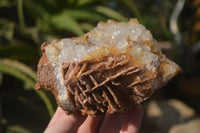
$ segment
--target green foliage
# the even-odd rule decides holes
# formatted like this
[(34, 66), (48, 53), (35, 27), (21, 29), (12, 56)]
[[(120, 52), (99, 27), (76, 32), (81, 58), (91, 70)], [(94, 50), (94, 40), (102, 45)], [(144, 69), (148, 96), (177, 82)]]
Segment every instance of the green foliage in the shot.
[[(26, 88), (29, 89), (30, 89), (34, 88), (36, 81), (36, 73), (31, 69), (27, 66), (19, 62), (10, 60), (8, 59), (1, 59), (0, 62), (0, 73), (5, 73), (13, 76), (21, 80), (26, 84)], [(52, 116), (54, 112), (52, 105), (49, 99), (44, 92), (45, 91), (37, 91), (36, 89), (36, 92), (41, 98), (44, 102), (48, 110), (50, 116)]]
[[(61, 1), (61, 0), (55, 3), (52, 1), (37, 1), (26, 0), (24, 3), (25, 9), (30, 13), (32, 18), (36, 20), (36, 25), (42, 25), (45, 32), (58, 31), (68, 31), (78, 36), (82, 35), (84, 32), (84, 27), (82, 27), (82, 23), (86, 23), (91, 24), (91, 22), (95, 23), (95, 24), (99, 21), (105, 21), (110, 18), (113, 19), (121, 21), (127, 21), (127, 19), (122, 15), (116, 11), (113, 10), (104, 6), (93, 6), (95, 5), (95, 1), (83, 1), (79, 0)], [(21, 25), (24, 25), (23, 19), (21, 11), (22, 11), (21, 6), (18, 6), (19, 9), (18, 14), (20, 18)], [(99, 1), (99, 3), (103, 3), (101, 2)], [(21, 5), (21, 3), (18, 4)]]
[(23, 127), (18, 125), (13, 125), (15, 126), (10, 126), (7, 128), (7, 132), (10, 133), (30, 133), (32, 132), (27, 129)]
[(23, 64), (19, 63), (20, 62), (12, 61), (7, 59), (3, 59), (1, 60), (0, 61), (0, 72), (2, 73), (6, 73), (11, 75), (21, 80), (29, 86), (28, 88), (34, 88), (35, 81), (36, 77), (35, 73), (28, 67)]
[(133, 14), (134, 14), (135, 18), (137, 18), (140, 23), (143, 23), (142, 17), (137, 7), (133, 1), (131, 0), (120, 0), (120, 1), (128, 6)]
[(128, 19), (126, 18), (118, 12), (109, 8), (102, 6), (95, 6), (94, 9), (94, 11), (99, 12), (99, 13), (107, 15), (109, 18), (114, 19), (118, 21), (128, 21)]
[(52, 22), (55, 27), (56, 28), (62, 30), (66, 30), (70, 31), (79, 36), (83, 34), (84, 33), (81, 27), (75, 19), (69, 15), (68, 14), (67, 12), (65, 12), (61, 13), (62, 14), (52, 16), (51, 19)]
[(31, 46), (24, 44), (19, 43), (21, 42), (17, 43), (17, 42), (12, 45), (4, 45), (0, 47), (0, 57), (3, 58), (7, 58), (15, 60), (17, 60), (25, 62), (33, 63), (37, 63), (37, 62), (39, 58), (39, 56), (38, 49), (32, 46)]

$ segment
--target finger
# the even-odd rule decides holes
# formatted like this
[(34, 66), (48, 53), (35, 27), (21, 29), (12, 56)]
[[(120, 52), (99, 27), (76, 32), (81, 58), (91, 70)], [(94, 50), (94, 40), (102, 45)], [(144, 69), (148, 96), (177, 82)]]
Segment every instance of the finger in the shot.
[(118, 133), (120, 130), (121, 129), (124, 117), (124, 115), (120, 114), (110, 114), (108, 113), (106, 114), (101, 127), (99, 133)]
[(48, 126), (45, 131), (45, 133), (71, 133), (76, 132), (79, 127), (84, 121), (86, 118), (86, 116), (82, 116), (81, 114), (71, 115), (66, 115), (66, 114), (59, 106), (55, 113)]
[(143, 109), (141, 105), (135, 105), (126, 115), (124, 119), (124, 124), (123, 122), (122, 128), (120, 133), (137, 133), (140, 127), (142, 120), (144, 111), (143, 113)]
[(97, 133), (99, 129), (100, 125), (101, 127), (101, 121), (102, 123), (103, 116), (98, 116), (94, 117), (88, 116), (84, 123), (82, 124), (78, 130), (78, 133)]

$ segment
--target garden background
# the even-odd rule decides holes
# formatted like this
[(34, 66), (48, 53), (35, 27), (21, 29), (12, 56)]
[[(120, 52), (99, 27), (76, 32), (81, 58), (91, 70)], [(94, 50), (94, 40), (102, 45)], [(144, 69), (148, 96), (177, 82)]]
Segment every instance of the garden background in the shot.
[(142, 103), (145, 109), (145, 115), (140, 132), (153, 133), (165, 133), (169, 132), (174, 133), (185, 133), (183, 132), (197, 133), (200, 129), (200, 60), (200, 0), (108, 0), (0, 0), (0, 133), (30, 133), (41, 132), (45, 129), (57, 106), (54, 98), (51, 93), (44, 90), (38, 91), (34, 90), (34, 86), (36, 82), (36, 76), (37, 64), (41, 54), (40, 46), (44, 42), (49, 42), (56, 38), (63, 38), (83, 35), (95, 27), (99, 21), (106, 21), (110, 19), (127, 22), (131, 18), (137, 18), (139, 22), (152, 32), (155, 39), (159, 41), (159, 46), (166, 55), (180, 65), (183, 69), (183, 73), (177, 76), (164, 87), (156, 92), (150, 99)]

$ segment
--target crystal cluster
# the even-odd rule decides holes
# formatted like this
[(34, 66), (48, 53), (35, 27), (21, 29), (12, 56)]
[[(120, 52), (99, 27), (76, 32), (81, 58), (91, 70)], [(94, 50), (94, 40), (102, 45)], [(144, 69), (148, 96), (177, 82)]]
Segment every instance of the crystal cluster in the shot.
[(157, 46), (157, 42), (153, 38), (149, 31), (135, 19), (131, 19), (128, 23), (111, 21), (110, 19), (107, 23), (101, 22), (90, 32), (80, 37), (71, 38), (58, 40), (51, 43), (44, 43), (42, 46), (43, 54), (38, 65), (37, 77), (38, 81), (35, 88), (38, 89), (45, 88), (51, 90), (55, 95), (58, 105), (62, 107), (68, 114), (73, 113), (82, 112), (82, 114), (88, 114), (94, 116), (107, 112), (112, 113), (118, 112), (119, 113), (126, 113), (134, 104), (139, 103), (151, 96), (155, 89), (162, 87), (164, 85), (180, 71), (180, 67), (165, 57)]

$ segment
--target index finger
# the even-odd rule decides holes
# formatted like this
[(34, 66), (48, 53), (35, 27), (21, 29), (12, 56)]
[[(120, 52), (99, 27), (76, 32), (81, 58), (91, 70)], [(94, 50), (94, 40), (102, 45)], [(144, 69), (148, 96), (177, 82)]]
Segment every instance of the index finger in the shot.
[(132, 109), (126, 114), (122, 127), (121, 132), (119, 133), (137, 133), (140, 127), (142, 120), (144, 112), (143, 111), (142, 105), (134, 105)]

